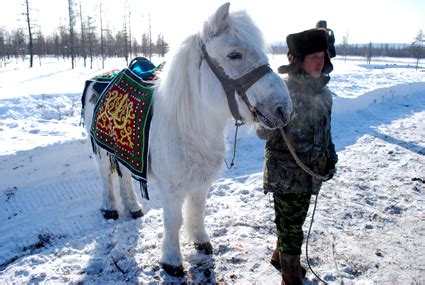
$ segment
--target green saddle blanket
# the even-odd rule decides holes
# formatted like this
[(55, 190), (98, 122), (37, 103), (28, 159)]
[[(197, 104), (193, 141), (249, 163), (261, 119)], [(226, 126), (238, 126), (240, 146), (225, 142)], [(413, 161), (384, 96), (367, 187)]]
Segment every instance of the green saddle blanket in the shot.
[[(114, 158), (130, 170), (134, 178), (138, 180), (146, 186), (148, 155), (149, 131), (152, 114), (151, 106), (152, 102), (153, 89), (152, 85), (148, 86), (145, 81), (129, 68), (125, 68), (121, 72), (114, 74), (109, 83), (98, 100), (94, 112), (92, 126), (90, 132), (94, 148), (96, 145), (106, 150)], [(141, 195), (148, 199), (146, 187), (144, 187), (145, 191)]]

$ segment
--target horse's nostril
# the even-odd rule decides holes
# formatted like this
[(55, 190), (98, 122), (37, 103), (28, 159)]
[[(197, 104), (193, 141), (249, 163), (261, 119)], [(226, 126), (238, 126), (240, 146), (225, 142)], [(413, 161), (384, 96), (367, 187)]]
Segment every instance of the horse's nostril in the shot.
[(288, 118), (287, 114), (285, 112), (283, 107), (282, 106), (278, 106), (276, 110), (277, 117), (281, 119), (284, 122), (286, 122)]
[(276, 115), (279, 120), (284, 124), (282, 125), (287, 125), (293, 118), (293, 114), (287, 112), (289, 111), (282, 106), (278, 106), (276, 109)]
[(277, 114), (280, 115), (284, 114), (283, 107), (282, 106), (278, 106), (277, 109)]

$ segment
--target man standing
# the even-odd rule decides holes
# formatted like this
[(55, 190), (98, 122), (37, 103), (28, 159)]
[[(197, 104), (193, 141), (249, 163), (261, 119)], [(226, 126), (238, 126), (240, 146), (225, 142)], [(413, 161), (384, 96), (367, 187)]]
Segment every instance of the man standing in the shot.
[[(331, 120), (332, 96), (330, 91), (326, 85), (330, 79), (329, 74), (333, 68), (328, 55), (328, 35), (326, 29), (316, 28), (287, 36), (288, 54), (289, 65), (280, 66), (278, 71), (287, 75), (285, 79), (292, 101), (295, 114), (294, 118), (284, 129), (292, 147), (299, 159), (314, 172), (329, 179), (334, 175), (337, 156), (331, 135)], [(282, 285), (295, 285), (302, 284), (306, 271), (300, 264), (301, 249), (304, 237), (303, 228), (312, 195), (318, 195), (322, 181), (305, 172), (297, 163), (281, 134), (280, 130), (271, 130), (259, 127), (256, 132), (260, 138), (267, 140), (265, 148), (264, 179), (264, 192), (273, 192), (275, 215), (275, 220), (277, 231), (277, 245), (272, 258), (271, 263), (282, 272)]]

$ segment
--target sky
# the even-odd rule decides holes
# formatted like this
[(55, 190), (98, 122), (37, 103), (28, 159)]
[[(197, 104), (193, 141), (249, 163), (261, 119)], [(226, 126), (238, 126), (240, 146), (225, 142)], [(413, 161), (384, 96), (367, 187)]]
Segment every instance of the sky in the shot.
[[(425, 0), (367, 0), (347, 1), (341, 0), (317, 1), (301, 0), (293, 1), (271, 0), (254, 1), (250, 0), (228, 0), (231, 4), (230, 11), (241, 10), (246, 10), (264, 33), (266, 40), (270, 43), (284, 41), (286, 35), (308, 29), (313, 28), (318, 20), (327, 20), (329, 28), (333, 29), (336, 37), (336, 44), (341, 43), (346, 35), (349, 43), (411, 43), (421, 29), (425, 32)], [(133, 34), (140, 30), (140, 34), (148, 29), (149, 17), (154, 40), (159, 33), (163, 34), (166, 41), (172, 44), (179, 44), (181, 40), (199, 29), (200, 25), (225, 1), (221, 0), (182, 0), (178, 1), (162, 0), (149, 1), (141, 0), (128, 0), (129, 5), (133, 8), (131, 14)], [(68, 0), (30, 0), (34, 9), (34, 16), (45, 34), (52, 34), (60, 23), (67, 24), (67, 6)], [(21, 15), (24, 0), (0, 0), (0, 26), (8, 28), (26, 24)], [(122, 27), (124, 0), (103, 0), (102, 4), (106, 15), (106, 22), (111, 23), (108, 27)], [(86, 0), (82, 4), (89, 5), (93, 18), (98, 16), (98, 0)]]

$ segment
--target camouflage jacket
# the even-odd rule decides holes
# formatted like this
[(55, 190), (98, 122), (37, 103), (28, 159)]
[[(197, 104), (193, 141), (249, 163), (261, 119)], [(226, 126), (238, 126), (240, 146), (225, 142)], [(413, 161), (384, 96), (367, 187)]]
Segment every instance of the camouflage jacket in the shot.
[[(312, 170), (320, 175), (333, 174), (335, 170), (335, 165), (338, 159), (331, 135), (331, 122), (332, 94), (326, 85), (330, 78), (323, 78), (317, 79), (305, 74), (289, 74), (285, 80), (291, 96), (295, 117), (284, 129), (296, 152), (301, 161)], [(261, 139), (266, 139), (264, 171), (264, 191), (284, 194), (289, 193), (309, 193), (316, 194), (320, 191), (321, 181), (312, 177), (299, 167), (290, 152), (281, 135), (279, 130), (270, 130), (259, 127), (256, 132)]]

